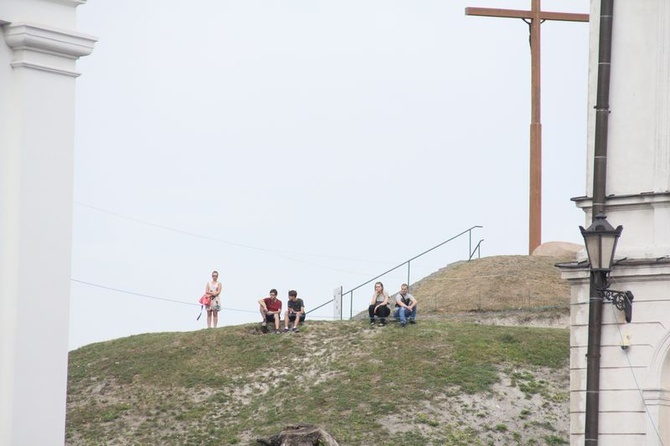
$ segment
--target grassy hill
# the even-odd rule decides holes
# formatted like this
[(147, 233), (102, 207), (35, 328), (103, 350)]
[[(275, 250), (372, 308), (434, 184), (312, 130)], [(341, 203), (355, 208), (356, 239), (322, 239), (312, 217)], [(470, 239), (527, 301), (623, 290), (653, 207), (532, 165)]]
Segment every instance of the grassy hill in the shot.
[[(549, 445), (568, 444), (568, 381), (569, 333), (566, 329), (498, 326), (475, 323), (469, 317), (446, 317), (426, 308), (426, 318), (402, 330), (397, 324), (373, 328), (361, 320), (335, 322), (309, 321), (299, 334), (262, 334), (255, 323), (187, 333), (146, 334), (86, 346), (70, 353), (66, 445), (253, 445), (256, 438), (276, 434), (289, 424), (306, 423), (321, 426), (342, 445)], [(557, 314), (562, 308), (542, 309), (542, 314)], [(469, 262), (470, 268), (477, 268), (477, 262)], [(500, 299), (500, 292), (490, 298)]]

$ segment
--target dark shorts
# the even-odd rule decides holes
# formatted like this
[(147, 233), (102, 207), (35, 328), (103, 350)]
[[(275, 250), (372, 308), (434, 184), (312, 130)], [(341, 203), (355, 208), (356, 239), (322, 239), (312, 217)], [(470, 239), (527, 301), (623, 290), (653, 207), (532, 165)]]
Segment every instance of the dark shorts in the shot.
[[(273, 314), (270, 314), (266, 315), (266, 321), (269, 322), (274, 322), (275, 318), (275, 315)], [(279, 317), (279, 314), (276, 315)]]
[[(289, 319), (290, 321), (294, 321), (296, 319), (296, 315), (294, 312), (293, 314), (289, 314)], [(306, 315), (302, 314), (300, 316), (300, 322), (304, 322), (305, 320)]]

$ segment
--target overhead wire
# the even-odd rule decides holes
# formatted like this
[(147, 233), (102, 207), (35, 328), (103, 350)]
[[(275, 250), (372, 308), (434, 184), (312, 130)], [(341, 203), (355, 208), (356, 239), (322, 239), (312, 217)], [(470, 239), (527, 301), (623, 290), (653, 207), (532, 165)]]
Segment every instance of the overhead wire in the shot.
[(128, 220), (133, 222), (192, 237), (222, 243), (247, 249), (270, 253), (286, 259), (310, 265), (342, 272), (354, 274), (367, 274), (356, 271), (350, 271), (317, 264), (288, 256), (291, 255), (301, 255), (338, 260), (344, 260), (371, 263), (388, 264), (391, 262), (383, 262), (374, 260), (350, 258), (321, 254), (293, 251), (289, 251), (266, 248), (235, 242), (172, 227), (151, 222), (122, 214), (98, 207), (77, 201), (74, 201), (76, 205), (87, 208), (122, 219)]
[[(388, 264), (389, 262), (370, 261), (370, 260), (341, 257), (320, 254), (300, 252), (284, 251), (254, 246), (231, 241), (180, 229), (144, 220), (119, 213), (95, 206), (81, 202), (75, 201), (76, 205), (136, 223), (204, 240), (207, 240), (253, 250), (269, 253), (288, 260), (312, 266), (350, 274), (365, 276), (370, 274), (359, 271), (354, 271), (322, 265), (288, 256), (287, 253), (294, 255), (304, 255), (316, 257), (363, 262)], [(174, 302), (178, 302), (173, 300), (122, 290), (122, 292), (139, 296)], [(73, 279), (71, 280), (110, 290), (118, 290), (114, 288), (88, 282), (84, 282)]]
[[(359, 271), (352, 271), (319, 265), (299, 259), (294, 258), (284, 255), (282, 251), (258, 247), (234, 242), (179, 229), (147, 221), (132, 217), (80, 202), (75, 201), (76, 205), (87, 208), (119, 218), (127, 220), (144, 225), (161, 229), (167, 231), (173, 232), (192, 237), (222, 243), (249, 249), (270, 253), (286, 259), (305, 264), (318, 267), (351, 274), (363, 275), (366, 274)], [(125, 290), (71, 278), (72, 281), (100, 288), (123, 293), (163, 301), (188, 305), (200, 305), (195, 303), (191, 303)], [(249, 311), (225, 308), (227, 310), (245, 312)], [(310, 256), (315, 254), (306, 254)]]
[[(117, 288), (71, 278), (71, 281), (89, 286), (130, 295), (168, 302), (191, 306), (200, 306), (201, 304), (193, 302), (188, 302), (141, 293)], [(226, 308), (222, 307), (222, 310), (256, 314), (256, 311), (244, 310), (232, 308)]]

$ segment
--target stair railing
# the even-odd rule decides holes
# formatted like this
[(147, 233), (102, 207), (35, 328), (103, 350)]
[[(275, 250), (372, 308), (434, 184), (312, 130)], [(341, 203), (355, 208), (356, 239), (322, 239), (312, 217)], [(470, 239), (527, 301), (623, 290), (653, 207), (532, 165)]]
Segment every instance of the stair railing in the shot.
[[(480, 239), (474, 249), (472, 247), (472, 234), (473, 230), (483, 228), (483, 226), (476, 225), (471, 227), (456, 235), (432, 247), (388, 270), (356, 286), (342, 294), (343, 301), (346, 295), (350, 295), (350, 314), (349, 319), (353, 318), (353, 305), (354, 291), (359, 289), (382, 277), (387, 274), (407, 265), (407, 285), (411, 284), (411, 262), (438, 248), (467, 234), (468, 238), (468, 261), (471, 261), (476, 252), (478, 258), (480, 257), (481, 245), (484, 239)], [(310, 313), (320, 308), (333, 302), (334, 298), (306, 312)]]

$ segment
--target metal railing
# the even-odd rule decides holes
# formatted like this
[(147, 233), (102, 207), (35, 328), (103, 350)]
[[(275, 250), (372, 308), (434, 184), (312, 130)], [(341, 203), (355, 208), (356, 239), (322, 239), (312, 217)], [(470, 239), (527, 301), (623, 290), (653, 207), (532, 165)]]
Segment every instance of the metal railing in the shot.
[[(353, 318), (353, 303), (354, 291), (359, 289), (382, 277), (387, 274), (407, 265), (407, 284), (411, 284), (411, 262), (438, 248), (467, 234), (468, 236), (468, 261), (471, 261), (476, 252), (478, 259), (480, 255), (482, 239), (478, 241), (474, 249), (472, 247), (472, 230), (483, 228), (483, 226), (476, 225), (471, 227), (464, 231), (434, 246), (388, 270), (370, 279), (343, 293), (342, 294), (343, 301), (347, 293), (350, 297), (350, 314), (349, 319)], [(306, 312), (310, 313), (325, 306), (333, 302), (334, 298)]]

